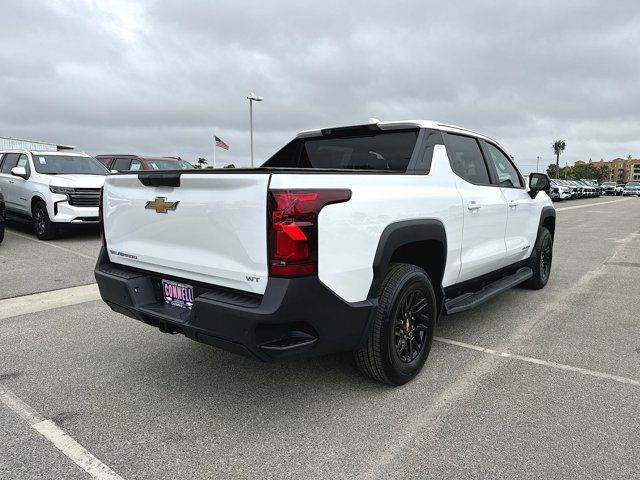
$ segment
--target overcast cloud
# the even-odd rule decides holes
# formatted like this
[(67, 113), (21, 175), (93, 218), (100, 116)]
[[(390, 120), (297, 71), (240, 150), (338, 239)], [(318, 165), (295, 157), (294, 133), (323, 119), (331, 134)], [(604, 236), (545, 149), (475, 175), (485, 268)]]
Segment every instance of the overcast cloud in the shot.
[(256, 159), (264, 160), (301, 129), (366, 122), (370, 116), (385, 120), (423, 118), (453, 123), (482, 132), (500, 141), (528, 172), (539, 154), (546, 165), (552, 161), (551, 143), (564, 138), (568, 146), (563, 161), (633, 155), (640, 158), (640, 3), (633, 1), (428, 2), (424, 1), (368, 2), (220, 1), (44, 1), (0, 0), (0, 135), (67, 143), (94, 154), (114, 152), (181, 156), (191, 162), (201, 156), (212, 159), (212, 131), (232, 146), (229, 153), (218, 149), (218, 162), (247, 165), (249, 156), (248, 109), (246, 95), (252, 90), (266, 99), (254, 108)]

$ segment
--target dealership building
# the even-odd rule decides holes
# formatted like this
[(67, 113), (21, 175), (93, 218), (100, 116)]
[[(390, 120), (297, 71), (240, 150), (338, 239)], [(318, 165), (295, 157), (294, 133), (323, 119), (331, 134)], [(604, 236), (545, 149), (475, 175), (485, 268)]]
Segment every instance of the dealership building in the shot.
[(23, 149), (31, 151), (56, 151), (73, 150), (75, 147), (68, 145), (62, 145), (53, 143), (38, 141), (25, 140), (8, 137), (0, 136), (0, 150), (19, 149)]

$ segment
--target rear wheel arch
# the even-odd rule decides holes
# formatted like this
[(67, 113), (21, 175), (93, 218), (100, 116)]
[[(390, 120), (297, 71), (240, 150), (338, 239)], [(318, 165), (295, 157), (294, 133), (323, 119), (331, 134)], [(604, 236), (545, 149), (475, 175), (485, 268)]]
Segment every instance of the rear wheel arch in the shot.
[(429, 276), (433, 285), (438, 302), (438, 308), (442, 306), (444, 295), (442, 288), (442, 281), (447, 255), (447, 241), (446, 232), (443, 224), (440, 220), (432, 219), (418, 219), (396, 222), (389, 225), (383, 231), (379, 240), (373, 264), (374, 276), (369, 293), (369, 298), (378, 298), (386, 274), (391, 264), (402, 263), (415, 265), (423, 269)]

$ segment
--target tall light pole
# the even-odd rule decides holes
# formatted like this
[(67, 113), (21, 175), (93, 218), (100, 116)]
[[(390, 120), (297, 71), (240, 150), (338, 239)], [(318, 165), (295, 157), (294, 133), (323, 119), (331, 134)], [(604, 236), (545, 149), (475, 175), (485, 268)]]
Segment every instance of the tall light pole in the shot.
[(253, 133), (253, 124), (252, 105), (254, 101), (258, 102), (263, 100), (263, 98), (256, 95), (253, 91), (246, 97), (249, 101), (250, 111), (250, 134), (251, 156), (251, 166), (253, 169), (254, 163), (254, 159), (253, 161), (254, 156)]
[(539, 164), (540, 156), (537, 156), (536, 172), (539, 172)]

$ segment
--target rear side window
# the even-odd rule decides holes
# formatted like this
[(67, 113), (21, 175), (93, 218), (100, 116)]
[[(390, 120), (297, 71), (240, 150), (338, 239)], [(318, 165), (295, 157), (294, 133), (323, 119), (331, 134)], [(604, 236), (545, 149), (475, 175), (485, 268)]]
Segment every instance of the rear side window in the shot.
[(125, 171), (129, 170), (129, 167), (131, 163), (131, 159), (125, 158), (116, 158), (111, 168), (118, 171)]
[(490, 177), (478, 142), (475, 138), (453, 134), (447, 134), (447, 144), (452, 170), (459, 176), (470, 183), (484, 185), (490, 184)]
[(280, 167), (297, 168), (342, 169), (375, 170), (402, 172), (406, 172), (417, 141), (419, 129), (410, 130), (380, 131), (349, 136), (343, 135), (329, 135), (321, 137), (299, 138), (292, 141), (267, 161), (262, 166), (276, 168)]
[(109, 168), (109, 165), (111, 161), (111, 158), (97, 158), (105, 167)]
[(511, 161), (504, 153), (491, 143), (485, 142), (489, 154), (490, 160), (495, 167), (499, 185), (503, 187), (515, 187), (519, 188), (523, 186), (521, 178), (517, 170), (513, 165)]
[(5, 155), (4, 161), (2, 165), (2, 173), (10, 174), (12, 169), (17, 166), (18, 160), (20, 155), (16, 153), (9, 153)]

